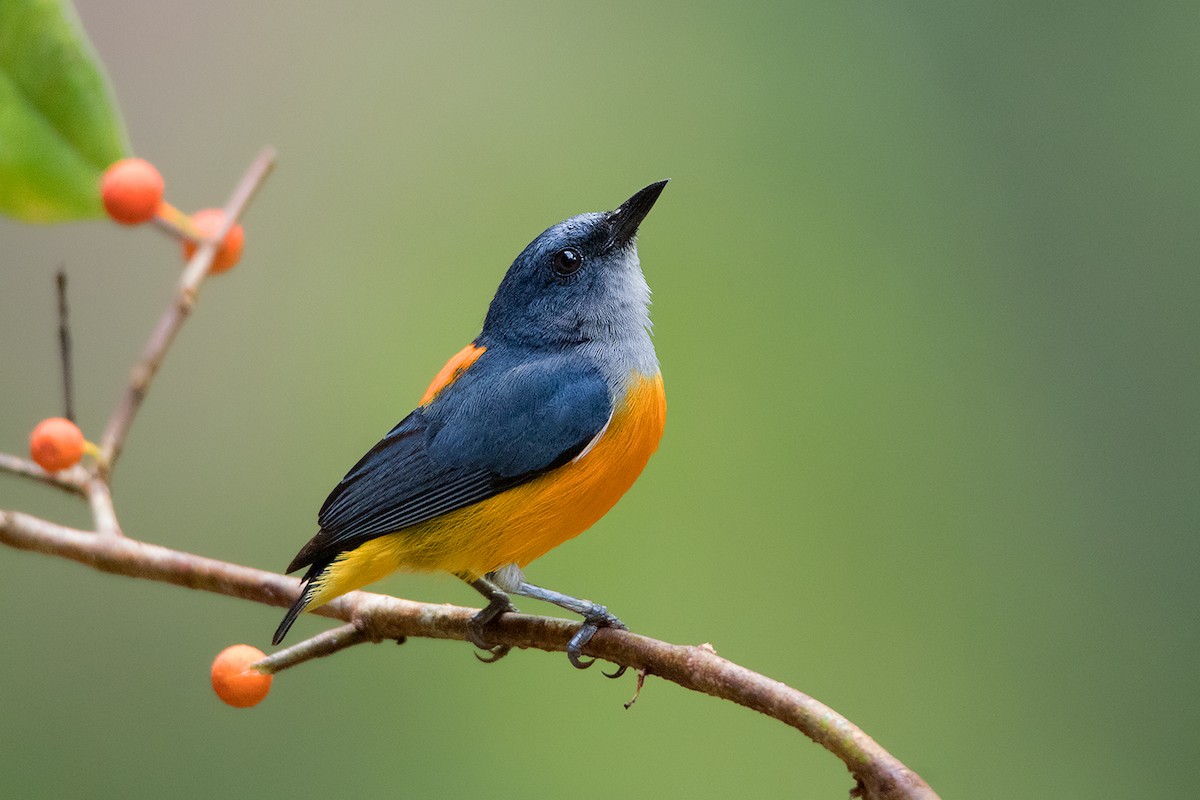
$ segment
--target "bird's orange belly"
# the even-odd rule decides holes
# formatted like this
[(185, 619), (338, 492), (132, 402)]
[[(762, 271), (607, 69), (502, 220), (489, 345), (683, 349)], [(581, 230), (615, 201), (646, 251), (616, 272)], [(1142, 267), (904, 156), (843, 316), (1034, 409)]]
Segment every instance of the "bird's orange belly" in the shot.
[(347, 591), (362, 587), (396, 570), (439, 571), (479, 576), (510, 563), (523, 566), (590, 527), (608, 511), (632, 485), (657, 447), (665, 425), (665, 396), (661, 375), (636, 377), (623, 402), (615, 410), (607, 429), (587, 454), (540, 477), (488, 499), (421, 524), (370, 541), (338, 557), (324, 577), (310, 604), (315, 607)]

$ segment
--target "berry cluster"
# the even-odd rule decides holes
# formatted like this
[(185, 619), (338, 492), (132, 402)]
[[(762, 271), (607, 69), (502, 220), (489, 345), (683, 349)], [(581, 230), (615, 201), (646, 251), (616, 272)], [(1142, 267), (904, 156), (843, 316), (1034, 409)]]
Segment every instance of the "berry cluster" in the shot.
[[(219, 209), (204, 209), (190, 216), (180, 212), (164, 200), (165, 182), (158, 170), (148, 161), (138, 158), (127, 158), (114, 163), (104, 173), (101, 179), (101, 198), (107, 214), (116, 222), (126, 225), (138, 225), (157, 218), (165, 227), (179, 235), (182, 240), (184, 258), (189, 260), (196, 251), (198, 242), (213, 237), (224, 224), (224, 212)], [(212, 273), (226, 272), (240, 260), (244, 242), (244, 232), (241, 224), (234, 224), (222, 241), (211, 268)]]

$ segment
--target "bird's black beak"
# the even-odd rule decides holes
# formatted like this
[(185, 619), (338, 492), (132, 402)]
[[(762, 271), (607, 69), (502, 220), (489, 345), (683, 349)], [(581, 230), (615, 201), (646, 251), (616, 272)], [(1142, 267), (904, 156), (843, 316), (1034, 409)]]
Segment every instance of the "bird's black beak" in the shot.
[(611, 231), (609, 241), (609, 247), (623, 246), (629, 243), (635, 236), (641, 223), (655, 203), (668, 181), (664, 180), (649, 185), (635, 194), (618, 208), (607, 215)]

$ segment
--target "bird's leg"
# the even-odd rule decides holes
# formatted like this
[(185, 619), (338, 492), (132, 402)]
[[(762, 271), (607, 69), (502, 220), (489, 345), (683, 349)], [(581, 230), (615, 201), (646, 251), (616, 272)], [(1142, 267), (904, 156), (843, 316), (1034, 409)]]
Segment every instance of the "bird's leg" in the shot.
[[(548, 602), (583, 616), (584, 622), (568, 643), (566, 651), (571, 664), (581, 670), (595, 664), (595, 659), (584, 661), (581, 657), (581, 650), (591, 639), (600, 627), (606, 627), (627, 630), (627, 626), (604, 606), (576, 598), (526, 582), (523, 577), (513, 585), (505, 586), (510, 593)], [(618, 678), (626, 671), (627, 667), (622, 665), (613, 673), (604, 673), (611, 678)]]
[(477, 613), (469, 622), (468, 637), (475, 646), (490, 653), (490, 657), (475, 656), (485, 663), (492, 663), (507, 655), (512, 648), (507, 644), (490, 645), (482, 630), (500, 614), (517, 611), (507, 594), (498, 586), (487, 578), (473, 576), (466, 574), (457, 575), (475, 589), (489, 601), (487, 606)]

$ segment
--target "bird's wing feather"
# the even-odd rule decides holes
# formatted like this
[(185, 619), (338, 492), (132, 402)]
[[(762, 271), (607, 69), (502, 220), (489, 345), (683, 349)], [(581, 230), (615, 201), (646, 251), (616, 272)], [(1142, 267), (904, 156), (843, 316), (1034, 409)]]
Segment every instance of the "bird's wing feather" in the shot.
[(613, 408), (603, 377), (593, 368), (561, 356), (505, 365), (504, 359), (484, 357), (430, 403), (409, 415), (355, 465), (328, 497), (317, 517), (321, 530), (293, 559), (289, 572), (311, 564), (329, 563), (336, 555), (385, 534), (401, 530), (493, 496), (567, 462), (584, 449), (605, 425)]

